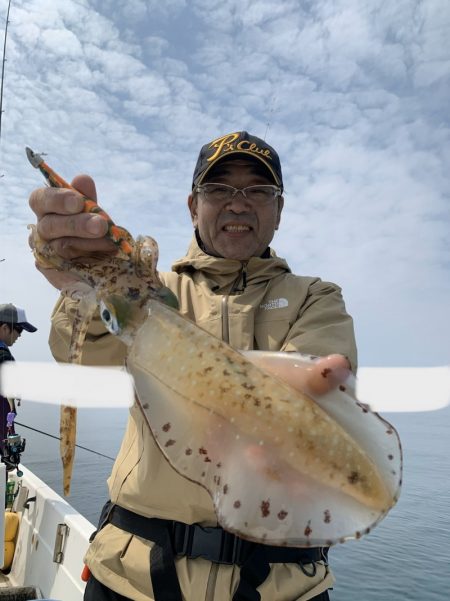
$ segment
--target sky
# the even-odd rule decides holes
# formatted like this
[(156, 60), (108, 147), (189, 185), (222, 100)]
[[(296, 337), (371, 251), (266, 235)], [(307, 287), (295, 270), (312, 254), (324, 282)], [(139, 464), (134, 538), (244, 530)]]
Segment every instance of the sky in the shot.
[[(112, 0), (12, 0), (7, 39), (0, 158), (0, 260), (0, 302), (12, 302), (26, 309), (30, 321), (40, 329), (36, 334), (25, 333), (12, 350), (18, 360), (51, 360), (47, 344), (51, 310), (58, 294), (36, 270), (27, 242), (27, 225), (35, 220), (27, 201), (32, 190), (43, 185), (43, 178), (26, 160), (25, 146), (46, 154), (46, 161), (66, 179), (87, 172), (96, 180), (100, 205), (134, 235), (150, 234), (158, 241), (162, 272), (185, 253), (193, 233), (186, 202), (200, 146), (218, 136), (244, 129), (267, 140), (281, 156), (286, 193), (281, 225), (272, 245), (298, 275), (318, 276), (341, 285), (347, 308), (354, 318), (361, 366), (436, 366), (450, 363), (450, 241), (450, 128), (449, 124), (450, 72), (450, 5), (447, 0), (281, 0), (276, 3), (263, 0), (181, 0), (116, 2)], [(0, 28), (4, 30), (8, 0), (0, 0)]]

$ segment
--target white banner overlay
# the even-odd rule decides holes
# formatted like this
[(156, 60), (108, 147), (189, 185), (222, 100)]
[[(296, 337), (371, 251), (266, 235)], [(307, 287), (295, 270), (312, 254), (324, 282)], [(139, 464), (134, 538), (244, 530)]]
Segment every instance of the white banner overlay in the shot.
[[(16, 362), (4, 362), (0, 368), (0, 393), (4, 396), (51, 404), (66, 404), (81, 408), (120, 408), (132, 406), (134, 399), (133, 377), (124, 370), (114, 367), (96, 367), (44, 362)], [(425, 368), (415, 367), (359, 367), (356, 387), (357, 397), (360, 401), (368, 404), (374, 412), (407, 412), (428, 411), (440, 409), (450, 404), (450, 366)]]
[(44, 403), (62, 405), (69, 405), (79, 408), (122, 408), (132, 406), (134, 399), (134, 388), (132, 376), (125, 371), (115, 367), (96, 367), (46, 362), (31, 362), (7, 361), (0, 366), (0, 392), (3, 396)]
[(440, 409), (450, 404), (450, 365), (442, 367), (388, 367), (362, 367), (358, 369), (356, 392), (357, 397), (360, 401), (368, 404), (374, 412), (405, 412), (428, 411)]

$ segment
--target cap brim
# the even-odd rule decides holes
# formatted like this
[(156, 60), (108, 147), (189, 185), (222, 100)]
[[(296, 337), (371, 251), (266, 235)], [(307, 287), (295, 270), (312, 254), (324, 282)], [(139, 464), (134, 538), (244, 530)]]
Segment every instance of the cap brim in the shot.
[(31, 324), (27, 322), (18, 322), (17, 325), (21, 326), (23, 329), (27, 331), (32, 333), (37, 331), (37, 328)]
[(227, 154), (222, 155), (210, 163), (206, 169), (201, 174), (193, 184), (193, 186), (200, 185), (210, 170), (214, 166), (218, 163), (226, 160), (226, 159), (231, 157), (236, 158), (239, 156), (243, 156), (245, 158), (249, 158), (261, 163), (271, 174), (275, 182), (278, 186), (282, 186), (280, 181), (270, 164), (261, 157), (252, 152), (241, 149), (227, 152)]

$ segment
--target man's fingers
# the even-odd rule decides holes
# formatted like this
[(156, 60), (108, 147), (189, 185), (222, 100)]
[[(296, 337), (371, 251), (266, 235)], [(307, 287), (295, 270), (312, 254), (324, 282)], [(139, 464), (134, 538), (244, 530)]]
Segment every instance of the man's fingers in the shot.
[(60, 239), (56, 239), (49, 243), (57, 255), (67, 260), (80, 259), (87, 263), (94, 263), (106, 255), (113, 255), (117, 252), (117, 248), (111, 240), (103, 237), (90, 239), (86, 238), (70, 237), (65, 237)]
[[(31, 208), (37, 216), (37, 231), (38, 237), (52, 248), (56, 256), (66, 260), (77, 260), (86, 263), (95, 263), (107, 256), (115, 254), (117, 250), (113, 242), (105, 237), (108, 231), (108, 224), (105, 218), (97, 214), (83, 212), (84, 206), (84, 196), (96, 202), (97, 197), (95, 184), (92, 178), (86, 175), (79, 175), (74, 178), (72, 182), (73, 189), (67, 188), (55, 188), (49, 187), (36, 190), (30, 195), (29, 203)], [(52, 284), (59, 288), (67, 284), (66, 280), (58, 270), (44, 270), (41, 265), (39, 269)], [(29, 239), (30, 246), (34, 248), (36, 242), (32, 233)], [(72, 280), (68, 275), (68, 281)]]
[(324, 394), (336, 388), (348, 378), (351, 372), (348, 360), (342, 355), (335, 354), (317, 360), (311, 367), (307, 369), (307, 375), (305, 383), (305, 391), (314, 394)]
[(45, 240), (54, 240), (65, 237), (82, 238), (101, 238), (107, 233), (108, 225), (106, 220), (101, 216), (88, 213), (78, 213), (74, 215), (47, 214), (40, 219), (38, 225), (38, 234)]
[(54, 240), (52, 244), (57, 254), (62, 257), (70, 260), (83, 258), (88, 263), (95, 263), (104, 256), (116, 254), (117, 250), (116, 245), (111, 240), (104, 237), (91, 239), (85, 238), (73, 238), (67, 237), (63, 239)]
[(29, 202), (30, 207), (39, 219), (48, 214), (73, 215), (82, 211), (84, 204), (82, 196), (76, 190), (55, 188), (48, 187), (34, 190), (30, 196)]
[(83, 174), (77, 176), (72, 180), (71, 185), (82, 194), (88, 198), (97, 202), (97, 196), (95, 183), (93, 179), (87, 175)]
[[(49, 241), (48, 246), (54, 249), (55, 254), (66, 260), (79, 259), (83, 258), (87, 262), (96, 262), (100, 258), (110, 255), (114, 255), (117, 251), (117, 247), (110, 239), (104, 238), (96, 238), (92, 239), (86, 238), (78, 238), (64, 237)], [(33, 249), (35, 244), (32, 233), (28, 239), (29, 248)], [(92, 261), (87, 261), (88, 256), (92, 256)]]
[(86, 175), (79, 175), (73, 179), (72, 184), (75, 189), (45, 187), (33, 191), (29, 199), (29, 205), (39, 219), (48, 214), (71, 215), (79, 213), (83, 210), (84, 203), (82, 195), (96, 201), (97, 197), (95, 184), (92, 178)]
[[(96, 201), (96, 191), (95, 184), (92, 178), (86, 175), (80, 175), (74, 178), (72, 184), (76, 189), (55, 188), (49, 187), (35, 190), (31, 195), (29, 201), (30, 206), (38, 218), (37, 232), (43, 240), (54, 241), (63, 238), (100, 239), (107, 233), (108, 227), (106, 220), (99, 215), (88, 213), (83, 213), (84, 204), (83, 195)], [(79, 256), (76, 249), (83, 251), (90, 250), (101, 252), (112, 250), (107, 242), (102, 245), (95, 245), (81, 246), (72, 240), (57, 243), (56, 248), (66, 247), (61, 256), (65, 258), (72, 258)]]

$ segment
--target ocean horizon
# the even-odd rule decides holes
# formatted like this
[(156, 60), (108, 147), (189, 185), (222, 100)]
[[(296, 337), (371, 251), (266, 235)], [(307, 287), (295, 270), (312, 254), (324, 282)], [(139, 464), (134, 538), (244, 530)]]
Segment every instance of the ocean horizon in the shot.
[[(337, 581), (330, 595), (332, 601), (443, 601), (449, 598), (448, 586), (450, 582), (450, 512), (450, 407), (435, 412), (382, 414), (395, 426), (401, 438), (404, 457), (403, 487), (399, 502), (382, 522), (369, 534), (359, 540), (337, 545), (330, 550), (329, 560)], [(78, 448), (76, 453), (71, 495), (68, 500), (78, 511), (95, 525), (101, 508), (108, 495), (106, 481), (112, 467), (113, 461)], [(127, 410), (80, 410), (78, 414), (78, 444), (114, 458), (118, 450), (127, 420)], [(22, 459), (23, 464), (62, 495), (62, 470), (59, 455), (59, 441), (17, 425), (17, 431), (28, 440)], [(58, 436), (59, 422), (59, 409), (53, 406), (32, 404), (25, 401), (19, 409), (18, 422)]]

